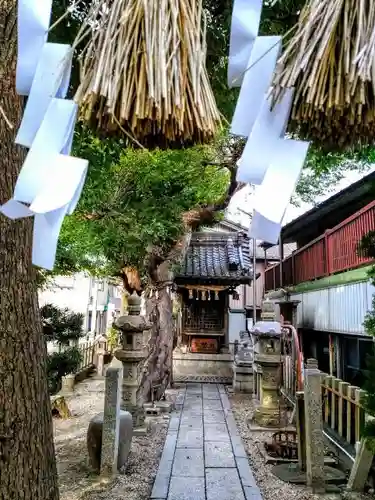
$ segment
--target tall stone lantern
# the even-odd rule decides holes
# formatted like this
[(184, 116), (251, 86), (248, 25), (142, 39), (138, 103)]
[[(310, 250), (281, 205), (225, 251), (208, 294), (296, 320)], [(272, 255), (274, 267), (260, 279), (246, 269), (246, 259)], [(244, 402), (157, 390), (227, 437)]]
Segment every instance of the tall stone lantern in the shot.
[(262, 305), (262, 310), (261, 321), (256, 323), (251, 331), (254, 341), (254, 386), (256, 398), (259, 404), (254, 413), (253, 420), (258, 425), (268, 427), (275, 427), (279, 426), (280, 420), (279, 386), (281, 378), (282, 361), (281, 352), (281, 326), (279, 322), (275, 321), (276, 316), (274, 303), (265, 300)]
[(152, 325), (146, 322), (145, 318), (140, 315), (141, 303), (141, 299), (134, 293), (128, 300), (128, 315), (122, 316), (115, 321), (114, 325), (121, 333), (121, 348), (114, 351), (114, 356), (121, 361), (123, 368), (122, 399), (121, 408), (131, 413), (133, 421), (134, 434), (141, 434), (147, 431), (144, 425), (145, 417), (142, 398), (141, 399), (139, 388), (142, 376), (143, 364), (147, 356), (147, 351), (145, 343), (144, 333), (151, 329)]

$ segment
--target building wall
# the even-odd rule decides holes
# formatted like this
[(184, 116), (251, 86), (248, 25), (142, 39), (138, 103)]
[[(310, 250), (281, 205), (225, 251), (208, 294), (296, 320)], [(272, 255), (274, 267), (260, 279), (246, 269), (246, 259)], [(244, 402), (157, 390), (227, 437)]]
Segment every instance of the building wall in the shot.
[[(61, 308), (67, 307), (73, 311), (84, 315), (84, 331), (93, 337), (96, 335), (106, 332), (108, 327), (112, 324), (114, 314), (119, 314), (121, 305), (121, 292), (119, 288), (107, 282), (109, 280), (97, 280), (83, 273), (80, 273), (70, 277), (59, 276), (54, 279), (54, 283), (49, 287), (39, 293), (39, 305), (42, 306), (48, 303), (55, 305)], [(107, 305), (108, 311), (105, 311)]]
[[(229, 306), (231, 310), (242, 310), (246, 308), (253, 308), (253, 283), (250, 285), (241, 285), (236, 289), (239, 295), (238, 301), (231, 296), (230, 295)], [(256, 267), (256, 274), (260, 273), (259, 277), (256, 281), (256, 305), (260, 308), (263, 297), (264, 291), (264, 275), (265, 265), (264, 261), (258, 261)]]
[(90, 277), (86, 276), (83, 274), (78, 274), (74, 276), (59, 276), (54, 279), (54, 283), (45, 290), (41, 291), (39, 294), (39, 305), (41, 306), (50, 303), (62, 308), (66, 307), (77, 313), (82, 313), (86, 315), (89, 302), (90, 292)]
[(301, 293), (291, 295), (291, 300), (300, 300), (301, 302), (298, 307), (297, 312), (297, 327), (302, 328), (326, 332), (350, 335), (365, 335), (363, 326), (363, 322), (367, 313), (371, 308), (372, 296), (375, 292), (375, 289), (370, 282), (358, 282), (328, 288), (319, 290), (308, 291)]

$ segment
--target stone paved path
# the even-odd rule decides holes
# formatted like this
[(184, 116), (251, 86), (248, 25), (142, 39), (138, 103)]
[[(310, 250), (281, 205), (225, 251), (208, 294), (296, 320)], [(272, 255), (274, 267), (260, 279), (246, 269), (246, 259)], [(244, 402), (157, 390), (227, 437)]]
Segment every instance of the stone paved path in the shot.
[(236, 426), (229, 401), (223, 386), (214, 384), (187, 384), (179, 393), (177, 399), (177, 411), (172, 414), (165, 444), (151, 496), (151, 500), (261, 500), (262, 498), (249, 465), (248, 459)]

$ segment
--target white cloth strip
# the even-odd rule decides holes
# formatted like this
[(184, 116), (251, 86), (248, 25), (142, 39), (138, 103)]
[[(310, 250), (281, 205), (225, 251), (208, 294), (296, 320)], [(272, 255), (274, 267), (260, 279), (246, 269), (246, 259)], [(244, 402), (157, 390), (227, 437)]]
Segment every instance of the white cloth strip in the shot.
[(262, 0), (234, 0), (232, 15), (230, 41), (228, 69), (228, 87), (240, 87), (249, 61), (255, 39), (258, 33), (262, 7)]
[(88, 161), (59, 154), (47, 156), (46, 161), (54, 165), (53, 175), (49, 175), (40, 191), (33, 202), (29, 207), (13, 199), (4, 204), (0, 209), (3, 214), (12, 219), (21, 218), (34, 215), (34, 226), (32, 260), (33, 264), (51, 270), (54, 264), (59, 235), (64, 218), (68, 211), (74, 209), (79, 197), (86, 177)]
[(32, 203), (40, 191), (43, 191), (45, 183), (48, 182), (49, 177), (54, 175), (54, 169), (55, 167), (51, 158), (62, 152), (71, 138), (72, 132), (77, 114), (77, 105), (72, 100), (52, 99), (43, 119), (42, 123), (37, 133), (33, 144), (27, 156), (18, 178), (14, 193), (14, 198), (18, 201), (26, 203)]
[(24, 204), (13, 199), (10, 199), (4, 204), (0, 206), (0, 212), (7, 217), (13, 220), (28, 217), (35, 214)]
[(77, 190), (81, 185), (86, 175), (88, 164), (87, 160), (63, 155), (55, 155), (51, 160), (53, 164), (53, 169), (43, 184), (43, 188), (38, 193), (30, 206), (30, 210), (36, 213), (47, 213), (58, 209), (66, 205), (69, 207), (74, 197)]
[(272, 109), (269, 101), (264, 99), (260, 112), (245, 146), (243, 153), (238, 163), (237, 180), (241, 182), (257, 185), (261, 184), (268, 168), (273, 161), (278, 161), (278, 147), (280, 143), (280, 139), (284, 137), (289, 117), (293, 99), (294, 89), (288, 89), (285, 93), (281, 101)]
[(18, 54), (16, 76), (16, 89), (18, 94), (25, 96), (29, 95), (42, 49), (47, 40), (47, 34), (50, 22), (52, 6), (52, 0), (18, 0)]
[(37, 266), (50, 270), (52, 270), (54, 266), (59, 235), (60, 233), (64, 218), (67, 212), (68, 207), (66, 206), (46, 214), (36, 214), (34, 218), (33, 246), (32, 251), (32, 263)]
[[(22, 120), (16, 139), (16, 143), (24, 146), (30, 148), (40, 127), (52, 98), (56, 97), (65, 98), (67, 90), (67, 82), (70, 78), (72, 58), (72, 50), (70, 45), (46, 43), (42, 50), (31, 89)], [(59, 121), (58, 115), (55, 115), (55, 123)]]
[(309, 145), (309, 143), (300, 141), (279, 139), (277, 159), (267, 170), (262, 184), (256, 190), (254, 200), (252, 221), (249, 231), (249, 237), (261, 240), (273, 244), (278, 243), (283, 218), (300, 176), (307, 153)]
[(249, 136), (259, 113), (270, 86), (272, 78), (281, 49), (281, 37), (272, 36), (270, 37), (257, 37), (255, 41), (247, 67), (252, 68), (245, 73), (230, 130), (232, 134), (247, 137)]

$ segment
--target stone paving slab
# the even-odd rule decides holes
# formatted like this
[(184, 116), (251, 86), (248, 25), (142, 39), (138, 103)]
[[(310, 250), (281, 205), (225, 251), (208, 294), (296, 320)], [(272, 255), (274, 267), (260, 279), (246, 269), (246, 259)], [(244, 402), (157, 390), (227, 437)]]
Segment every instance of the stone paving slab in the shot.
[(196, 428), (198, 429), (202, 429), (203, 427), (203, 415), (201, 414), (191, 413), (187, 412), (183, 412), (181, 418), (180, 425), (184, 427), (188, 427), (192, 429)]
[(215, 424), (208, 424), (204, 423), (204, 441), (219, 441), (221, 442), (226, 441), (230, 442), (230, 438), (226, 424), (217, 423)]
[(202, 448), (203, 444), (203, 428), (193, 428), (186, 426), (181, 425), (180, 430), (178, 435), (177, 448), (193, 448), (198, 449)]
[(236, 424), (224, 386), (212, 384), (199, 384), (193, 383), (180, 390), (178, 396), (180, 404), (172, 415), (164, 448), (150, 499), (155, 500), (262, 500), (261, 492), (257, 486), (240, 436)]
[(236, 468), (208, 468), (206, 471), (206, 490), (207, 500), (245, 500), (245, 498), (241, 482)]
[(225, 424), (225, 419), (224, 412), (221, 410), (204, 410), (203, 415), (203, 420), (204, 424), (221, 424), (219, 423)]
[(206, 500), (205, 493), (205, 477), (200, 477), (196, 478), (172, 477), (170, 485), (168, 500)]
[(205, 442), (205, 468), (225, 468), (236, 467), (236, 464), (231, 445), (229, 441), (225, 442)]
[(191, 477), (204, 477), (204, 458), (203, 449), (189, 449), (179, 448), (181, 449), (176, 449), (174, 461), (172, 469), (172, 476)]

